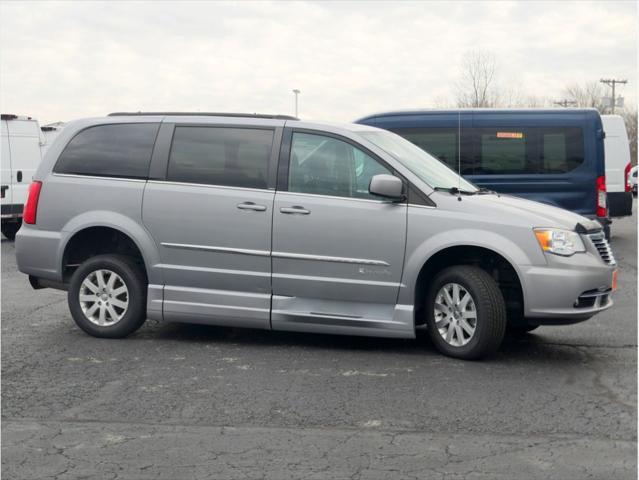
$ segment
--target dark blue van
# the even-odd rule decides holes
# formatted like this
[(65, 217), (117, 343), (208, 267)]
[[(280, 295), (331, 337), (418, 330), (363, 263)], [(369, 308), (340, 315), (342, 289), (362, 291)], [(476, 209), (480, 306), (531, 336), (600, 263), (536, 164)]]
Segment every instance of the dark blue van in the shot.
[(356, 123), (365, 124), (393, 131), (435, 156), (475, 184), (498, 192), (515, 195), (560, 207), (600, 221), (608, 233), (610, 221), (606, 204), (604, 146), (604, 134), (601, 117), (595, 109), (524, 109), (514, 110), (484, 109), (462, 109), (458, 110), (436, 110), (402, 111), (375, 114), (360, 119)]

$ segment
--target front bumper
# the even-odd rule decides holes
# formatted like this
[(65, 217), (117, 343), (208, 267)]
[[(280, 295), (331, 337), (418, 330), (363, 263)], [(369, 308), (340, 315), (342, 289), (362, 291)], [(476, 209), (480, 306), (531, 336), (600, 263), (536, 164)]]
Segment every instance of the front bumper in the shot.
[(592, 251), (592, 245), (587, 245), (588, 251), (568, 257), (547, 254), (548, 262), (547, 266), (529, 266), (522, 274), (522, 284), (524, 288), (524, 316), (529, 324), (563, 324), (574, 323), (586, 320), (596, 314), (613, 306), (612, 293), (614, 273), (617, 265), (609, 265), (604, 263), (596, 250)]

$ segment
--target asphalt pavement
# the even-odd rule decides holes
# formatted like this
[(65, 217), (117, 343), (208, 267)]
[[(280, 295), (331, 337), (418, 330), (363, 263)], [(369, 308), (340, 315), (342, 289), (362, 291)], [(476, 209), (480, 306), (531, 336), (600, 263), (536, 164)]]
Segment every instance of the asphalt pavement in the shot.
[(614, 222), (612, 246), (620, 267), (619, 290), (615, 295), (616, 306), (584, 323), (563, 327), (543, 327), (522, 338), (508, 338), (497, 355), (480, 362), (464, 362), (439, 355), (423, 335), (415, 341), (302, 334), (148, 322), (140, 331), (123, 341), (90, 338), (75, 326), (67, 309), (65, 291), (31, 290), (26, 277), (16, 270), (13, 242), (1, 240), (2, 280), (2, 479), (186, 479), (197, 478), (242, 479), (529, 479), (630, 479), (637, 475), (637, 216)]

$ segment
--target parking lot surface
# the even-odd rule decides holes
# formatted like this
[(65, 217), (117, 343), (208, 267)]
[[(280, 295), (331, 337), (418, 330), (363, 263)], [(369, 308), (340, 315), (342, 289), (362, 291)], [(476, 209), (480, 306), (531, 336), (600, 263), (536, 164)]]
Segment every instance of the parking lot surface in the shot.
[(26, 277), (16, 270), (13, 242), (2, 240), (2, 477), (8, 479), (156, 479), (218, 478), (223, 479), (379, 479), (396, 478), (435, 479), (636, 479), (637, 459), (637, 302), (636, 216), (614, 222), (612, 246), (621, 270), (615, 307), (582, 324), (563, 327), (543, 327), (522, 338), (508, 338), (498, 354), (481, 362), (460, 361), (440, 356), (424, 336), (413, 341), (285, 333), (148, 322), (139, 332), (122, 341), (90, 338), (75, 326), (67, 309), (65, 291), (31, 290)]

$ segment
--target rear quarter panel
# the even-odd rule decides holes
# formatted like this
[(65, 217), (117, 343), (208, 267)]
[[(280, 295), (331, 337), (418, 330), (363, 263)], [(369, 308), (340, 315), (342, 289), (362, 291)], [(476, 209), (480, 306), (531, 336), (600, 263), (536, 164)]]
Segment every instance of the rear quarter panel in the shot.
[(44, 239), (50, 239), (50, 246), (43, 240), (43, 249), (30, 252), (31, 262), (55, 273), (56, 280), (61, 280), (62, 274), (61, 269), (64, 251), (69, 240), (78, 232), (86, 228), (97, 226), (111, 227), (129, 236), (136, 244), (143, 255), (150, 283), (161, 283), (160, 272), (153, 267), (160, 262), (155, 244), (141, 222), (141, 210), (143, 194), (146, 182), (134, 180), (68, 176), (55, 174), (50, 174), (44, 180), (38, 207), (37, 226), (26, 225), (22, 228), (38, 230), (36, 235)]

